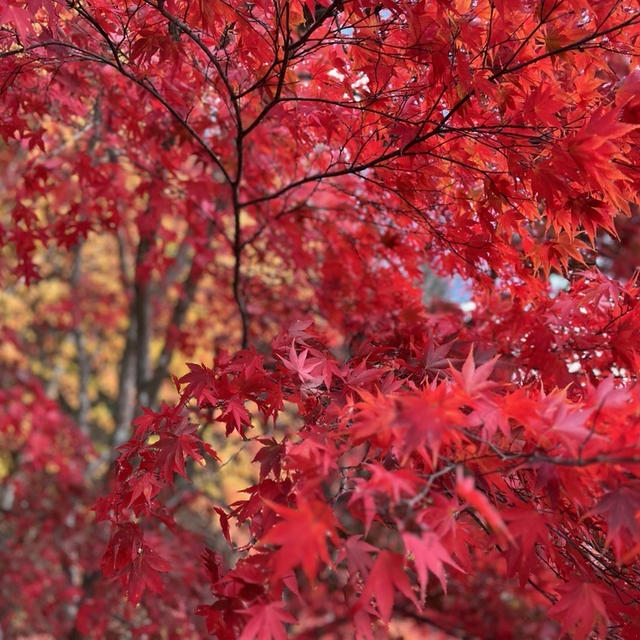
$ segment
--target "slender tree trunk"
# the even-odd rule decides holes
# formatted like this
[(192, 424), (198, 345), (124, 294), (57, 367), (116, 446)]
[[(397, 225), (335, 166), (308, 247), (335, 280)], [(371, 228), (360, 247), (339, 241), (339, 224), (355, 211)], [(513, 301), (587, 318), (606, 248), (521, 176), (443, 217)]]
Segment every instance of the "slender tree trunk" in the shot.
[[(115, 447), (128, 440), (130, 433), (130, 427), (139, 404), (149, 404), (145, 388), (150, 377), (150, 360), (149, 349), (151, 333), (151, 299), (148, 281), (141, 281), (136, 274), (133, 295), (129, 313), (129, 324), (127, 330), (125, 345), (120, 365), (118, 393), (116, 405), (115, 426), (112, 441)], [(149, 239), (141, 238), (138, 245), (136, 260), (136, 271), (139, 269), (150, 246)]]
[[(151, 376), (150, 347), (152, 328), (150, 283), (147, 278), (142, 278), (136, 273), (134, 306), (136, 321), (136, 394), (139, 405), (145, 406), (149, 404), (148, 384)], [(138, 273), (150, 246), (150, 240), (144, 236), (139, 242), (136, 266)]]
[[(78, 370), (78, 399), (77, 422), (79, 427), (85, 434), (89, 435), (88, 415), (90, 408), (90, 402), (88, 392), (89, 379), (91, 371), (89, 356), (87, 352), (85, 335), (83, 329), (78, 297), (75, 295), (73, 303), (73, 335), (75, 344)], [(78, 243), (73, 248), (73, 259), (70, 283), (73, 293), (78, 291), (81, 275), (81, 256), (82, 244)]]

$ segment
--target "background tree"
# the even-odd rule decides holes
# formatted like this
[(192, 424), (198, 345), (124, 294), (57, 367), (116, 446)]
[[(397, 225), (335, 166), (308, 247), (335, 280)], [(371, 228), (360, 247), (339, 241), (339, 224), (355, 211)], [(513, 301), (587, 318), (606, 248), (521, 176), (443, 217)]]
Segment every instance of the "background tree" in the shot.
[[(633, 252), (637, 206), (640, 12), (634, 3), (615, 0), (376, 2), (117, 0), (9, 0), (0, 13), (0, 83), (5, 108), (0, 118), (5, 173), (2, 197), (3, 357), (14, 369), (4, 380), (2, 535), (13, 564), (2, 625), (9, 635), (38, 630), (61, 634), (205, 634), (192, 615), (196, 601), (209, 631), (222, 638), (339, 637), (386, 635), (388, 626), (412, 623), (419, 637), (435, 627), (449, 634), (539, 638), (566, 633), (632, 637), (637, 631), (638, 522), (637, 449), (638, 288), (627, 262)], [(465, 314), (453, 304), (422, 304), (423, 265), (442, 275), (466, 279), (474, 297)], [(255, 462), (251, 487), (235, 498), (218, 481), (242, 457)], [(43, 585), (50, 591), (51, 609), (28, 605)], [(109, 538), (101, 563), (111, 590), (97, 576), (102, 534)], [(57, 534), (66, 543), (43, 552), (39, 544)], [(90, 521), (88, 508), (98, 498), (95, 513), (110, 531)], [(116, 581), (122, 587), (133, 608), (117, 602)], [(561, 275), (564, 290), (555, 292), (548, 281)]]

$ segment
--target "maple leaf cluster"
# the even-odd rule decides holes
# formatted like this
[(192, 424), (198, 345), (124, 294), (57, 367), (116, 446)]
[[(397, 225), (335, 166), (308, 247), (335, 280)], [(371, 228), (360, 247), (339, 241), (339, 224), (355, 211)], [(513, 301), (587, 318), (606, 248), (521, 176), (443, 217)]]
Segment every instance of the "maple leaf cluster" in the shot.
[[(229, 564), (224, 554), (208, 550), (205, 557), (214, 603), (198, 609), (218, 638), (286, 637), (288, 627), (301, 635), (315, 631), (368, 638), (394, 615), (417, 617), (454, 635), (471, 629), (489, 636), (497, 618), (513, 634), (537, 638), (554, 619), (565, 630), (586, 638), (594, 627), (603, 633), (609, 624), (633, 634), (636, 623), (634, 567), (638, 556), (636, 512), (640, 509), (640, 486), (627, 477), (638, 463), (637, 389), (632, 386), (616, 388), (612, 377), (584, 388), (580, 398), (569, 398), (565, 389), (546, 392), (538, 386), (513, 384), (511, 366), (470, 350), (459, 370), (450, 364), (467, 344), (417, 332), (391, 348), (365, 344), (348, 362), (337, 361), (316, 331), (296, 325), (294, 335), (280, 334), (266, 359), (249, 350), (209, 368), (195, 365), (179, 382), (182, 400), (173, 407), (144, 417), (145, 430), (183, 429), (189, 413), (201, 420), (215, 408), (224, 416), (229, 404), (252, 403), (265, 426), (273, 420), (272, 437), (254, 436), (254, 462), (260, 466), (258, 482), (227, 508), (215, 507), (236, 562)], [(132, 500), (131, 488), (144, 481), (146, 456), (139, 438), (125, 448), (120, 459), (122, 489), (112, 496), (116, 530), (110, 548), (118, 547), (122, 528), (130, 528), (132, 503), (136, 517), (154, 517), (160, 508), (156, 490)], [(479, 574), (485, 575), (494, 595), (476, 603), (483, 612), (455, 612), (457, 594), (470, 593)], [(289, 404), (294, 403), (301, 428), (277, 427)], [(123, 571), (130, 572), (139, 558), (128, 552)], [(180, 474), (184, 452), (172, 466)], [(159, 476), (165, 484), (174, 481), (163, 472)], [(135, 469), (129, 463), (138, 457), (143, 462)], [(442, 364), (433, 371), (434, 353)]]
[[(101, 579), (100, 565), (108, 574), (109, 556), (103, 554), (109, 540), (109, 529), (95, 524), (93, 511), (96, 500), (103, 491), (87, 480), (98, 457), (90, 441), (47, 395), (37, 379), (24, 375), (16, 377), (5, 371), (2, 376), (0, 423), (0, 541), (0, 562), (3, 568), (3, 579), (0, 585), (0, 625), (9, 637), (22, 637), (34, 634), (50, 634), (53, 638), (75, 634), (80, 637), (120, 637), (128, 632), (140, 635), (154, 631), (156, 619), (164, 620), (177, 637), (195, 637), (203, 631), (190, 613), (207, 594), (202, 585), (206, 575), (200, 567), (189, 565), (189, 558), (199, 552), (203, 540), (183, 530), (176, 530), (168, 536), (160, 530), (152, 532), (147, 541), (154, 548), (144, 560), (156, 568), (167, 568), (167, 560), (152, 560), (160, 553), (172, 563), (175, 572), (167, 579), (163, 598), (143, 596), (141, 591), (155, 586), (151, 580), (144, 581), (146, 565), (132, 575), (130, 598), (136, 593), (143, 602), (136, 608), (123, 601), (121, 585)], [(126, 557), (125, 535), (120, 537), (118, 561)]]
[[(0, 9), (0, 157), (5, 167), (0, 195), (1, 359), (0, 396), (0, 559), (7, 568), (0, 605), (0, 627), (10, 638), (40, 631), (68, 637), (144, 636), (268, 640), (289, 637), (377, 638), (397, 634), (534, 638), (634, 637), (640, 633), (640, 426), (640, 302), (638, 233), (640, 144), (640, 9), (626, 0), (228, 0), (6, 0)], [(239, 493), (220, 485), (225, 472), (244, 456), (248, 461), (247, 485)], [(448, 282), (448, 301), (424, 292), (433, 274)], [(21, 324), (14, 316), (28, 298), (38, 310)], [(451, 290), (463, 283), (465, 305)]]

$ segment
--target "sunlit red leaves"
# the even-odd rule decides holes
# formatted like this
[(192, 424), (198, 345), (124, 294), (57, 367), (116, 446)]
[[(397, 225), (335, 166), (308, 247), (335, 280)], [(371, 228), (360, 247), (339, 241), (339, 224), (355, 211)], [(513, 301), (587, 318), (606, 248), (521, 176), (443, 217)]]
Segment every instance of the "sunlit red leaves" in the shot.
[(601, 634), (606, 627), (608, 620), (607, 610), (603, 598), (606, 589), (600, 584), (572, 578), (565, 584), (558, 588), (559, 598), (550, 610), (550, 614), (561, 621), (563, 632), (574, 631), (576, 639), (583, 640), (589, 637), (595, 625)]
[(456, 478), (456, 492), (466, 506), (467, 505), (474, 509), (487, 523), (491, 528), (512, 540), (512, 537), (501, 515), (491, 503), (485, 494), (477, 489), (473, 478), (469, 476), (465, 476), (460, 467), (458, 467)]
[(244, 405), (246, 400), (252, 399), (267, 416), (273, 415), (281, 408), (282, 396), (276, 383), (265, 374), (260, 358), (253, 352), (244, 352), (234, 359), (221, 358), (217, 373), (204, 365), (188, 364), (190, 372), (177, 381), (181, 387), (183, 402), (187, 402), (193, 397), (200, 407), (219, 409), (217, 419), (226, 425), (226, 435), (236, 431), (244, 438), (251, 425), (250, 417)]
[(376, 552), (376, 547), (364, 541), (361, 536), (354, 535), (343, 540), (340, 551), (340, 555), (345, 557), (348, 569), (351, 575), (355, 579), (358, 575), (362, 578), (368, 575), (374, 560), (372, 554)]
[(272, 472), (277, 478), (280, 474), (282, 460), (285, 449), (282, 443), (278, 443), (273, 439), (265, 439), (258, 439), (263, 446), (254, 457), (252, 462), (260, 462), (260, 478), (263, 479)]
[[(154, 472), (147, 471), (132, 478), (129, 484), (130, 496), (127, 506), (129, 507), (136, 504), (139, 501), (143, 502), (144, 508), (150, 507), (153, 500), (163, 485)], [(173, 476), (173, 470), (171, 470), (171, 479)]]
[(407, 553), (412, 559), (416, 569), (420, 591), (420, 602), (424, 602), (429, 573), (433, 574), (438, 580), (445, 594), (447, 590), (446, 584), (445, 563), (457, 569), (461, 570), (442, 543), (438, 535), (434, 532), (426, 531), (419, 535), (407, 533), (403, 534), (403, 542)]
[(459, 409), (463, 401), (462, 397), (456, 396), (445, 384), (432, 387), (427, 387), (419, 392), (387, 395), (360, 393), (363, 399), (357, 406), (358, 410), (353, 423), (349, 427), (348, 432), (351, 439), (356, 444), (366, 441), (374, 442), (380, 446), (389, 447), (402, 461), (415, 452), (428, 458), (436, 455), (442, 443), (447, 443), (457, 438), (456, 427), (466, 424), (465, 418)]
[(473, 349), (471, 349), (459, 373), (454, 367), (451, 367), (451, 374), (456, 383), (466, 392), (471, 399), (497, 386), (497, 383), (489, 379), (490, 378), (498, 356), (487, 362), (476, 367), (474, 359)]
[(385, 550), (379, 552), (374, 564), (368, 575), (360, 600), (361, 606), (367, 606), (369, 599), (375, 599), (377, 610), (383, 622), (389, 622), (396, 593), (400, 594), (410, 601), (419, 609), (421, 608), (412, 589), (403, 565), (404, 559), (402, 555)]
[(0, 13), (0, 24), (7, 24), (13, 26), (21, 40), (24, 41), (33, 32), (32, 19), (32, 13), (26, 8), (15, 2), (9, 1), (5, 5)]
[[(575, 277), (601, 244), (615, 246), (614, 215), (632, 211), (638, 159), (638, 81), (633, 48), (638, 32), (633, 8), (613, 0), (524, 3), (501, 1), (381, 2), (157, 2), (136, 6), (99, 0), (55, 11), (51, 2), (10, 2), (0, 12), (3, 144), (15, 154), (3, 190), (2, 241), (15, 255), (2, 259), (2, 271), (29, 282), (38, 277), (39, 248), (71, 248), (91, 232), (114, 234), (132, 250), (137, 232), (153, 245), (135, 269), (121, 269), (156, 291), (179, 295), (178, 312), (193, 283), (178, 281), (186, 259), (207, 285), (193, 294), (203, 311), (200, 328), (213, 317), (233, 320), (213, 337), (183, 326), (170, 326), (167, 343), (218, 352), (213, 366), (192, 364), (178, 383), (182, 401), (141, 415), (116, 464), (111, 495), (95, 511), (115, 528), (104, 562), (105, 573), (120, 577), (132, 602), (159, 588), (164, 556), (142, 539), (142, 521), (172, 522), (163, 506), (177, 476), (215, 453), (201, 440), (191, 410), (221, 437), (240, 434), (256, 466), (254, 482), (231, 507), (216, 507), (223, 533), (239, 556), (233, 569), (207, 561), (214, 603), (206, 613), (212, 631), (222, 638), (284, 638), (298, 619), (309, 625), (327, 613), (366, 636), (371, 621), (389, 622), (393, 614), (419, 616), (432, 576), (458, 598), (466, 585), (457, 566), (482, 576), (489, 563), (501, 594), (509, 594), (517, 572), (528, 607), (551, 607), (563, 630), (585, 636), (598, 623), (626, 624), (621, 606), (604, 604), (602, 589), (629, 589), (631, 575), (615, 568), (634, 561), (638, 501), (630, 480), (638, 468), (637, 390), (630, 384), (640, 365), (637, 290), (598, 276)], [(34, 403), (8, 394), (5, 430), (12, 435), (8, 467), (56, 477), (65, 488), (81, 485), (85, 461), (73, 451), (72, 429), (40, 390)], [(446, 275), (460, 274), (473, 282), (476, 313), (463, 314), (453, 302), (422, 304), (421, 272), (425, 259)], [(234, 345), (241, 320), (256, 348), (227, 358), (218, 347)], [(308, 314), (316, 315), (327, 335), (301, 320), (267, 348), (276, 327)], [(162, 335), (167, 301), (154, 293), (153, 337)], [(569, 289), (552, 299), (546, 282), (554, 271), (566, 274)], [(16, 504), (26, 495), (29, 476), (10, 481)], [(41, 125), (50, 112), (70, 131)], [(121, 168), (133, 171), (137, 186), (126, 189)], [(482, 634), (464, 620), (453, 631)], [(32, 408), (33, 418), (11, 406)], [(262, 437), (247, 441), (250, 428)]]
[(637, 543), (640, 530), (638, 515), (640, 511), (640, 490), (636, 484), (629, 486), (622, 486), (615, 490), (606, 493), (593, 508), (592, 513), (604, 518), (607, 528), (606, 543), (612, 545), (619, 562), (623, 560), (626, 552), (633, 551), (637, 553), (639, 549)]
[(313, 375), (320, 363), (317, 359), (311, 358), (307, 361), (309, 350), (304, 348), (299, 354), (296, 350), (293, 342), (288, 355), (288, 358), (280, 357), (284, 365), (291, 371), (299, 376), (301, 381), (315, 387), (321, 382), (321, 377)]
[(506, 521), (508, 529), (513, 539), (509, 546), (507, 554), (508, 572), (510, 574), (517, 572), (520, 578), (520, 585), (524, 586), (540, 561), (536, 553), (536, 545), (545, 543), (549, 534), (547, 518), (541, 513), (527, 507), (516, 507), (503, 512), (503, 516)]
[(129, 523), (118, 528), (113, 534), (108, 548), (103, 557), (102, 564), (103, 571), (108, 575), (114, 575), (130, 564), (138, 556), (138, 551), (142, 546), (142, 534), (136, 525)]
[[(155, 462), (165, 482), (170, 483), (173, 479), (174, 472), (186, 477), (185, 462), (188, 457), (203, 465), (206, 464), (201, 452), (205, 446), (200, 437), (196, 435), (197, 429), (196, 425), (191, 425), (185, 421), (174, 430), (165, 434), (161, 434), (153, 446), (156, 451), (156, 458)], [(206, 451), (215, 458), (215, 454), (209, 446)]]
[[(376, 617), (385, 622), (391, 619), (394, 604), (400, 608), (430, 601), (430, 574), (441, 592), (473, 566), (473, 545), (499, 540), (501, 551), (485, 550), (504, 559), (506, 576), (517, 576), (523, 587), (544, 569), (539, 554), (551, 543), (561, 550), (553, 514), (514, 496), (527, 490), (549, 507), (559, 509), (571, 495), (582, 514), (571, 515), (576, 528), (591, 518), (603, 522), (617, 558), (624, 563), (634, 558), (635, 499), (612, 491), (595, 503), (581, 493), (589, 482), (589, 470), (572, 471), (571, 460), (614, 446), (605, 435), (614, 412), (628, 409), (629, 394), (615, 388), (612, 380), (585, 389), (583, 402), (571, 401), (566, 390), (548, 393), (534, 388), (517, 388), (504, 380), (505, 371), (497, 371), (495, 358), (477, 367), (472, 350), (458, 370), (453, 364), (430, 383), (422, 381), (422, 369), (414, 371), (424, 388), (394, 380), (380, 386), (379, 375), (368, 376), (368, 370), (379, 372), (378, 354), (341, 366), (329, 387), (322, 382), (311, 386), (305, 373), (309, 358), (326, 359), (318, 345), (300, 347), (290, 356), (295, 340), (312, 340), (303, 335), (277, 347), (289, 356), (276, 359), (276, 369), (264, 370), (258, 361), (247, 378), (234, 360), (222, 362), (220, 371), (236, 366), (243, 383), (234, 393), (247, 398), (282, 375), (290, 386), (285, 392), (312, 421), (297, 432), (297, 441), (262, 438), (253, 461), (261, 466), (260, 482), (246, 490), (250, 498), (238, 501), (228, 510), (216, 507), (225, 537), (234, 545), (231, 523), (249, 528), (259, 545), (245, 576), (216, 567), (216, 589), (241, 588), (255, 620), (270, 618), (264, 630), (256, 621), (250, 632), (278, 638), (297, 617), (295, 607), (269, 610), (264, 589), (289, 589), (302, 599), (309, 583), (324, 589), (328, 579), (345, 580), (351, 594), (350, 606), (361, 634)], [(568, 594), (551, 613), (579, 632), (606, 617), (585, 618)], [(219, 630), (239, 604), (223, 600), (205, 612), (212, 630)], [(165, 408), (162, 418), (141, 417), (139, 424), (145, 433), (155, 431), (154, 420), (175, 431), (182, 418)], [(356, 404), (348, 381), (350, 369), (363, 380)], [(175, 454), (169, 445), (162, 467), (175, 468)], [(156, 499), (140, 477), (139, 499)], [(321, 487), (335, 497), (329, 503), (316, 491)], [(445, 505), (439, 492), (445, 487), (451, 497)], [(342, 449), (347, 441), (354, 449), (350, 457)], [(507, 469), (516, 469), (521, 479), (516, 481)], [(607, 467), (589, 466), (598, 475)], [(556, 468), (554, 457), (568, 464)], [(451, 455), (464, 464), (451, 465)]]
[(261, 540), (261, 544), (274, 545), (280, 547), (273, 557), (274, 580), (283, 577), (295, 568), (301, 567), (311, 582), (316, 578), (319, 563), (326, 566), (331, 564), (327, 544), (329, 540), (335, 547), (338, 543), (335, 514), (329, 506), (317, 500), (308, 501), (300, 496), (295, 509), (274, 503), (264, 498), (264, 503), (282, 518), (266, 534)]
[(132, 563), (128, 570), (125, 570), (120, 579), (128, 599), (134, 605), (138, 603), (146, 589), (155, 593), (162, 593), (163, 589), (163, 585), (160, 574), (169, 571), (170, 567), (168, 563), (149, 547), (144, 546)]
[(134, 605), (138, 603), (146, 589), (158, 593), (162, 592), (162, 581), (159, 574), (169, 571), (171, 565), (148, 546), (144, 544), (142, 533), (138, 527), (130, 522), (119, 526), (113, 535), (102, 559), (101, 567), (105, 576), (109, 577), (113, 576), (119, 578), (129, 601)]
[(567, 390), (557, 391), (547, 394), (543, 392), (531, 394), (518, 390), (504, 398), (502, 405), (507, 416), (515, 419), (528, 430), (536, 443), (546, 447), (561, 446), (568, 456), (577, 456), (580, 450), (596, 448), (606, 442), (606, 437), (598, 433), (596, 407), (587, 408), (567, 402)]
[(619, 121), (619, 113), (615, 108), (607, 111), (600, 110), (594, 113), (591, 117), (567, 144), (567, 151), (580, 171), (588, 178), (593, 186), (602, 193), (617, 207), (623, 211), (628, 211), (628, 203), (624, 196), (621, 186), (624, 182), (630, 182), (631, 178), (621, 170), (615, 161), (619, 156), (619, 140), (636, 127)]
[(200, 403), (208, 402), (214, 406), (218, 399), (215, 394), (216, 384), (216, 380), (213, 371), (204, 365), (198, 365), (194, 363), (187, 363), (190, 371), (179, 379), (178, 383), (185, 386), (181, 388), (182, 393), (185, 398), (196, 397)]
[(284, 623), (294, 623), (295, 619), (286, 610), (284, 604), (276, 602), (273, 602), (262, 605), (257, 605), (245, 610), (238, 612), (249, 617), (247, 623), (240, 636), (240, 640), (284, 640), (288, 637)]
[[(217, 461), (217, 455), (211, 447), (199, 437), (197, 426), (189, 422), (181, 405), (171, 407), (164, 405), (159, 412), (146, 411), (134, 421), (137, 427), (134, 438), (120, 448), (121, 452), (120, 465), (126, 475), (133, 470), (129, 462), (137, 457), (141, 460), (139, 469), (158, 474), (164, 484), (171, 484), (175, 473), (186, 477), (185, 462), (189, 457), (201, 465), (205, 464), (204, 452)], [(149, 489), (145, 489), (144, 493), (148, 493)]]

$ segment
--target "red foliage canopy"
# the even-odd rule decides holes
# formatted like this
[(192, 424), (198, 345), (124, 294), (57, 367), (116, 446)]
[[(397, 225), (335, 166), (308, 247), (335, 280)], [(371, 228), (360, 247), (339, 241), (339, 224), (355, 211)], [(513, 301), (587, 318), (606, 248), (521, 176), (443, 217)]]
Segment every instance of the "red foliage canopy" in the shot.
[[(0, 611), (7, 634), (35, 630), (101, 637), (113, 630), (113, 612), (135, 622), (131, 634), (203, 636), (195, 610), (217, 638), (384, 637), (404, 625), (420, 637), (437, 630), (460, 637), (636, 637), (640, 632), (640, 386), (640, 285), (637, 281), (640, 141), (640, 8), (623, 0), (255, 0), (251, 2), (200, 0), (7, 0), (0, 11), (0, 134), (14, 161), (4, 179), (10, 213), (0, 222), (2, 277), (35, 281), (41, 247), (75, 250), (89, 234), (114, 235), (136, 248), (121, 383), (135, 401), (116, 406), (118, 460), (94, 512), (110, 531), (91, 521), (88, 508), (104, 488), (87, 485), (85, 433), (30, 378), (3, 378), (0, 434), (17, 470), (3, 481), (2, 562), (10, 562)], [(233, 505), (177, 487), (198, 462), (216, 472), (219, 461), (205, 434), (214, 428), (252, 451), (256, 480)], [(199, 340), (199, 328), (188, 324), (187, 310), (205, 279), (216, 282), (210, 307), (230, 328), (211, 365), (195, 364), (176, 383), (175, 404), (157, 401), (173, 352)], [(214, 529), (200, 540), (175, 521), (176, 503), (198, 497), (217, 513), (227, 550)], [(421, 285), (425, 265), (446, 278), (464, 279), (472, 301), (463, 310), (453, 302), (425, 302)], [(38, 566), (64, 567), (57, 580), (21, 571), (21, 561), (42, 553)], [(71, 147), (52, 123), (77, 131)], [(144, 616), (119, 602), (117, 585)], [(172, 285), (180, 291), (173, 305), (161, 293)], [(21, 535), (35, 529), (30, 519), (39, 519), (39, 541)], [(47, 589), (54, 607), (33, 605)], [(94, 587), (100, 553), (104, 587)], [(162, 346), (151, 355), (151, 332)], [(80, 556), (83, 578), (71, 571)], [(64, 543), (40, 548), (55, 535)], [(38, 197), (51, 206), (36, 213)]]

